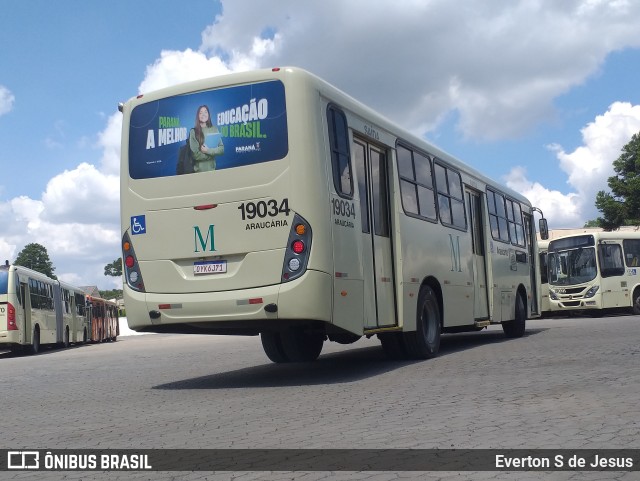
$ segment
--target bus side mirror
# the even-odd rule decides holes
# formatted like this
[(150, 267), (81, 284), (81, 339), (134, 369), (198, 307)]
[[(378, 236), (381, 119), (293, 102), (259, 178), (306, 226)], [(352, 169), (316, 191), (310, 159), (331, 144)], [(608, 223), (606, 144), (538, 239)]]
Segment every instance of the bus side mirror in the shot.
[(539, 228), (540, 236), (542, 240), (547, 240), (549, 236), (548, 229), (547, 219), (546, 218), (543, 218), (539, 219)]

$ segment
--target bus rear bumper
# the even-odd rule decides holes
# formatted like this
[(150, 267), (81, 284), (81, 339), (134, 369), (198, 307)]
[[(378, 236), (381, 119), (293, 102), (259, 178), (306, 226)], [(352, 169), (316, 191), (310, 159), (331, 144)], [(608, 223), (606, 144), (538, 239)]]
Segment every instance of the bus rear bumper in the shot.
[(253, 334), (279, 324), (282, 320), (312, 320), (330, 322), (331, 318), (332, 290), (332, 277), (326, 273), (309, 270), (302, 277), (288, 283), (249, 289), (218, 292), (181, 294), (145, 293), (135, 292), (124, 285), (124, 298), (128, 324), (133, 330), (151, 332), (191, 332), (212, 331), (216, 333), (243, 334)]
[(0, 348), (7, 348), (11, 346), (16, 344), (20, 344), (22, 340), (20, 335), (20, 331), (14, 330), (9, 331), (8, 329), (4, 331), (0, 331)]

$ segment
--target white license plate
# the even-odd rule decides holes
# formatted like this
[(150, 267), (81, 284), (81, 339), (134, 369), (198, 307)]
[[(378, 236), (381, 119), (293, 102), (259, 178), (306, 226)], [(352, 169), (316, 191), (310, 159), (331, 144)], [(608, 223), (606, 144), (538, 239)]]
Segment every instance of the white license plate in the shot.
[(203, 275), (210, 274), (227, 273), (227, 260), (222, 260), (220, 261), (208, 261), (194, 262), (194, 275)]

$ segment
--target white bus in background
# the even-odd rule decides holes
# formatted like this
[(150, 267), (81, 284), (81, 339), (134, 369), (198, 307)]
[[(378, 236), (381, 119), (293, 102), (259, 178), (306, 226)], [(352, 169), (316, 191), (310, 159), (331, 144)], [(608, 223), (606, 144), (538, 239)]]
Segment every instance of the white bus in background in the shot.
[(622, 230), (611, 232), (601, 231), (570, 235), (551, 240), (548, 247), (549, 291), (551, 310), (564, 312), (579, 311), (592, 311), (599, 314), (607, 309), (628, 309), (636, 314), (640, 314), (640, 232)]
[(326, 339), (347, 344), (377, 334), (389, 356), (403, 358), (430, 358), (438, 352), (441, 333), (479, 330), (491, 324), (502, 324), (507, 337), (523, 336), (526, 318), (540, 316), (539, 271), (533, 208), (524, 196), (490, 179), (422, 139), (417, 138), (315, 76), (295, 68), (275, 68), (191, 82), (136, 97), (119, 106), (123, 114), (121, 181), (122, 241), (125, 283), (124, 294), (129, 326), (137, 331), (155, 332), (260, 335), (264, 351), (274, 363), (316, 360)]
[(24, 267), (5, 264), (0, 267), (0, 345), (9, 347), (13, 352), (19, 352), (28, 347), (32, 353), (38, 353), (42, 345), (57, 344), (68, 346), (73, 342), (86, 342), (88, 331), (88, 324), (85, 314), (84, 292), (65, 283), (52, 279), (45, 275)]

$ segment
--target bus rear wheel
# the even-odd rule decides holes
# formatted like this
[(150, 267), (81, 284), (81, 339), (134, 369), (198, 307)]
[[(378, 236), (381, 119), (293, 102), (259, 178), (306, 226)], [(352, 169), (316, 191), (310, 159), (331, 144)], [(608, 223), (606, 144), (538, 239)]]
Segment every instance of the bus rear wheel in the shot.
[(39, 328), (37, 325), (34, 329), (32, 341), (31, 350), (30, 348), (32, 354), (37, 354), (39, 353), (41, 349), (40, 340), (40, 333)]
[(410, 358), (419, 359), (427, 359), (435, 357), (439, 350), (442, 325), (439, 305), (437, 297), (435, 293), (431, 287), (424, 285), (419, 292), (416, 323), (416, 331), (408, 332), (404, 333), (404, 344), (407, 352)]
[(279, 332), (261, 332), (261, 340), (264, 351), (267, 356), (272, 362), (281, 363), (290, 362), (283, 349)]
[(502, 322), (502, 325), (504, 333), (507, 338), (518, 338), (523, 336), (525, 332), (526, 314), (526, 309), (522, 294), (518, 293), (516, 296), (515, 313), (515, 319), (510, 321)]
[(308, 332), (300, 328), (288, 328), (280, 332), (262, 332), (261, 337), (263, 347), (269, 359), (276, 363), (291, 362), (308, 362), (315, 361), (319, 356), (323, 346), (325, 335), (318, 333)]
[(324, 335), (318, 333), (308, 332), (300, 328), (290, 328), (280, 332), (283, 350), (291, 362), (308, 362), (315, 361), (319, 356), (324, 343)]

